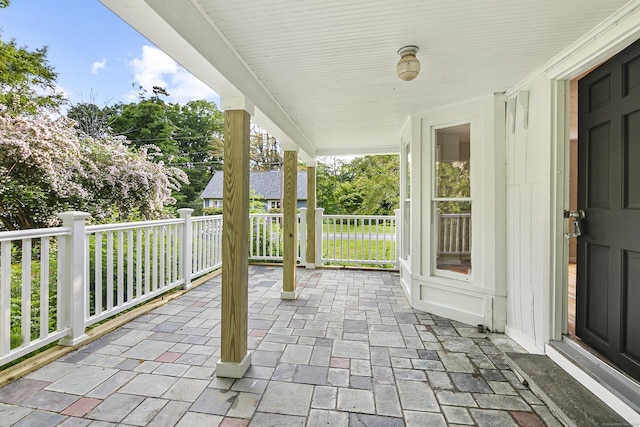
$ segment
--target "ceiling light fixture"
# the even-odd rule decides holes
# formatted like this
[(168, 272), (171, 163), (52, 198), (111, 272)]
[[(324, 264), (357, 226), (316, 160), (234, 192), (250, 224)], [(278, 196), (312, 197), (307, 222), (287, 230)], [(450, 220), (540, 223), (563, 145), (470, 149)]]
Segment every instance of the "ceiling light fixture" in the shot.
[(401, 56), (396, 68), (397, 74), (400, 79), (404, 81), (410, 81), (416, 78), (420, 71), (420, 61), (415, 57), (419, 49), (417, 46), (409, 45), (410, 46), (405, 46), (399, 49), (397, 53)]

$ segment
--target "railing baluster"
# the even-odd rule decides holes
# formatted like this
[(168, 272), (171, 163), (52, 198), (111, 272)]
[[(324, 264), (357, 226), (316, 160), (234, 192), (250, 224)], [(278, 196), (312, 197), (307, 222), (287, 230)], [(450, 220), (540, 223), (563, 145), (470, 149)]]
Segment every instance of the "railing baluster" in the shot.
[(49, 315), (49, 284), (50, 262), (49, 261), (50, 237), (42, 237), (40, 240), (40, 338), (47, 338), (49, 327), (48, 323)]
[(260, 227), (262, 236), (262, 251), (259, 255), (263, 256), (264, 258), (267, 254), (267, 238), (266, 225), (266, 221), (264, 217), (258, 221), (258, 226)]
[(144, 230), (145, 246), (145, 274), (144, 293), (146, 294), (150, 293), (152, 272), (151, 265), (151, 240), (152, 228), (146, 226)]
[(134, 256), (133, 229), (129, 229), (127, 233), (128, 242), (127, 243), (127, 291), (126, 300), (130, 301), (134, 299), (133, 291), (134, 287), (134, 261), (133, 263)]
[(173, 251), (173, 227), (170, 225), (166, 227), (166, 254), (165, 258), (166, 262), (165, 269), (165, 284), (172, 283), (172, 275), (173, 267), (172, 269)]
[(58, 241), (57, 267), (56, 282), (57, 283), (56, 290), (57, 295), (56, 302), (57, 300), (56, 313), (56, 330), (58, 331), (62, 329), (63, 315), (62, 316), (63, 298), (63, 266), (67, 264), (66, 255), (67, 239), (63, 238), (59, 238)]
[(450, 227), (449, 236), (450, 240), (449, 247), (449, 252), (454, 252), (455, 250), (455, 218), (449, 218), (449, 229)]
[[(376, 220), (377, 221), (381, 221), (382, 229), (382, 246), (381, 248), (379, 242), (376, 247), (377, 260), (386, 261), (386, 253), (387, 239), (386, 226), (387, 222), (386, 219)], [(380, 225), (376, 225), (376, 230), (377, 240), (381, 239), (380, 238)]]
[(141, 298), (143, 290), (143, 284), (142, 269), (144, 260), (142, 248), (143, 230), (141, 227), (136, 230), (136, 298)]
[(113, 292), (114, 294), (113, 271), (114, 267), (113, 262), (113, 232), (108, 230), (106, 243), (107, 247), (107, 258), (106, 275), (107, 283), (106, 302), (106, 306), (107, 312), (113, 308)]
[(462, 245), (462, 249), (464, 252), (468, 252), (467, 245), (467, 234), (468, 220), (465, 216), (463, 219), (463, 224)]
[(86, 320), (91, 314), (91, 284), (93, 279), (91, 276), (91, 240), (92, 236), (91, 233), (85, 233), (85, 249), (86, 253), (84, 277), (83, 281), (84, 295), (84, 319)]
[(173, 241), (173, 245), (172, 252), (173, 250), (172, 258), (173, 260), (171, 265), (172, 271), (171, 283), (175, 283), (179, 280), (178, 273), (178, 263), (179, 265), (178, 250), (179, 237), (178, 232), (178, 225), (174, 224), (171, 228), (172, 228)]
[(206, 224), (203, 222), (198, 223), (196, 228), (197, 232), (197, 245), (196, 243), (198, 254), (195, 260), (195, 270), (198, 271), (204, 267), (204, 255), (207, 250), (207, 243)]
[(158, 288), (158, 241), (159, 227), (155, 226), (157, 227), (153, 227), (153, 241), (152, 245), (153, 245), (152, 251), (153, 255), (152, 256), (152, 291), (156, 291)]
[(11, 241), (4, 241), (0, 243), (0, 356), (8, 355), (10, 351), (11, 321), (11, 300), (10, 296), (11, 292), (11, 259), (12, 245)]
[(216, 248), (217, 252), (216, 264), (221, 264), (222, 262), (222, 230), (223, 224), (222, 217), (219, 217), (217, 221), (216, 222), (218, 231), (216, 235), (217, 235), (217, 243), (218, 241), (217, 250)]
[(193, 232), (192, 239), (192, 246), (193, 248), (191, 264), (192, 264), (192, 271), (199, 271), (200, 267), (199, 262), (199, 255), (201, 248), (201, 240), (202, 240), (200, 232), (202, 224), (202, 222), (196, 222), (192, 224), (192, 228)]
[(119, 230), (117, 234), (117, 280), (116, 284), (117, 292), (117, 305), (122, 305), (124, 301), (124, 242), (124, 238), (122, 230)]
[(347, 252), (346, 260), (351, 260), (351, 233), (350, 234), (351, 226), (351, 220), (352, 219), (348, 218), (346, 219), (347, 223), (347, 230), (346, 228), (347, 235), (346, 254)]
[[(365, 227), (366, 227), (364, 218), (360, 218), (360, 225), (359, 229), (354, 230), (354, 235), (356, 235), (356, 248), (359, 242), (360, 245), (360, 255), (362, 260), (366, 260), (365, 239), (364, 240)], [(358, 242), (357, 236), (359, 233), (360, 237), (359, 241)]]
[(21, 320), (22, 342), (22, 346), (29, 346), (31, 339), (31, 334), (30, 330), (31, 322), (31, 255), (32, 243), (31, 239), (22, 239), (22, 278), (21, 301)]
[(459, 247), (460, 238), (460, 218), (456, 218), (455, 221), (455, 251), (458, 252), (460, 251), (460, 245)]
[(214, 237), (214, 233), (212, 220), (207, 222), (203, 224), (207, 233), (207, 244), (206, 249), (205, 266), (208, 267), (213, 265), (213, 261)]
[(159, 243), (158, 247), (159, 253), (159, 263), (160, 261), (159, 270), (159, 276), (158, 287), (163, 289), (166, 283), (165, 272), (165, 266), (166, 248), (165, 244), (166, 230), (166, 226), (159, 226)]

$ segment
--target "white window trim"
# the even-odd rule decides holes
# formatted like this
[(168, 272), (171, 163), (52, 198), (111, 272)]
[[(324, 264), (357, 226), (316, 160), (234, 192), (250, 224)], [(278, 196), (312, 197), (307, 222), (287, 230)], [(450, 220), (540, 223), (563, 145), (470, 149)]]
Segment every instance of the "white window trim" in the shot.
[[(430, 186), (431, 190), (429, 203), (431, 212), (431, 236), (437, 236), (436, 228), (437, 226), (436, 220), (437, 216), (435, 207), (437, 202), (446, 201), (467, 201), (471, 202), (471, 223), (473, 224), (474, 211), (473, 188), (474, 177), (473, 156), (470, 154), (471, 192), (471, 197), (457, 198), (452, 198), (436, 197), (437, 192), (436, 185), (436, 172), (435, 163), (437, 146), (436, 133), (438, 130), (454, 126), (468, 124), (470, 128), (470, 153), (473, 153), (472, 145), (473, 147), (474, 131), (473, 120), (460, 120), (431, 126), (430, 133)], [(470, 236), (471, 246), (471, 255), (472, 269), (471, 273), (466, 274), (437, 268), (437, 251), (438, 239), (431, 238), (431, 270), (430, 275), (436, 277), (440, 277), (469, 282), (473, 281), (473, 276), (474, 270), (473, 266), (474, 260), (473, 248), (474, 236), (474, 227), (472, 227)]]

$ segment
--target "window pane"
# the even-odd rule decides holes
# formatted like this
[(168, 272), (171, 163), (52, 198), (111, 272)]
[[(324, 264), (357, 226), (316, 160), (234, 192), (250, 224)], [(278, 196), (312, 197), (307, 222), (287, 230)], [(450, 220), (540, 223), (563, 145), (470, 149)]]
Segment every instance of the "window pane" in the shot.
[(466, 198), (471, 197), (470, 184), (470, 124), (465, 124), (436, 130), (436, 140), (435, 167), (436, 173), (435, 194), (437, 198)]
[(437, 238), (436, 261), (436, 268), (440, 270), (446, 270), (466, 274), (471, 274), (471, 201), (449, 201), (447, 202), (435, 202), (436, 208), (436, 228)]

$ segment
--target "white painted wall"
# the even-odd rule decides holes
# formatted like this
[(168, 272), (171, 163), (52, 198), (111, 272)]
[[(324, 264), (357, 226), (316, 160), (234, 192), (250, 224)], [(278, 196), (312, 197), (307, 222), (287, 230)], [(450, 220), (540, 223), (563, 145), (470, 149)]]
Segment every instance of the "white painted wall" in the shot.
[(551, 191), (551, 146), (550, 129), (551, 81), (541, 76), (528, 86), (513, 94), (508, 99), (509, 111), (507, 125), (507, 249), (506, 253), (507, 261), (507, 333), (516, 338), (529, 352), (544, 353), (544, 345), (548, 338), (549, 298), (550, 209)]
[[(545, 353), (545, 343), (553, 339), (559, 339), (566, 328), (566, 265), (568, 261), (567, 243), (563, 236), (568, 224), (562, 217), (563, 210), (568, 208), (568, 152), (569, 136), (567, 87), (565, 82), (581, 74), (617, 53), (640, 37), (640, 0), (633, 0), (519, 84), (507, 92), (507, 176), (506, 180), (507, 196), (507, 323), (505, 332), (530, 352)], [(517, 99), (523, 100), (526, 90), (528, 97), (528, 107)]]
[[(412, 256), (409, 262), (401, 263), (401, 273), (403, 280), (411, 282), (409, 295), (414, 308), (473, 325), (483, 324), (495, 331), (504, 331), (506, 316), (506, 253), (505, 186), (505, 143), (504, 134), (505, 104), (503, 95), (496, 95), (432, 111), (413, 117), (411, 122), (412, 136), (411, 146), (412, 156), (411, 190)], [(472, 274), (465, 277), (443, 277), (436, 274), (432, 266), (433, 260), (431, 189), (432, 142), (433, 128), (453, 125), (471, 123), (472, 240)]]

